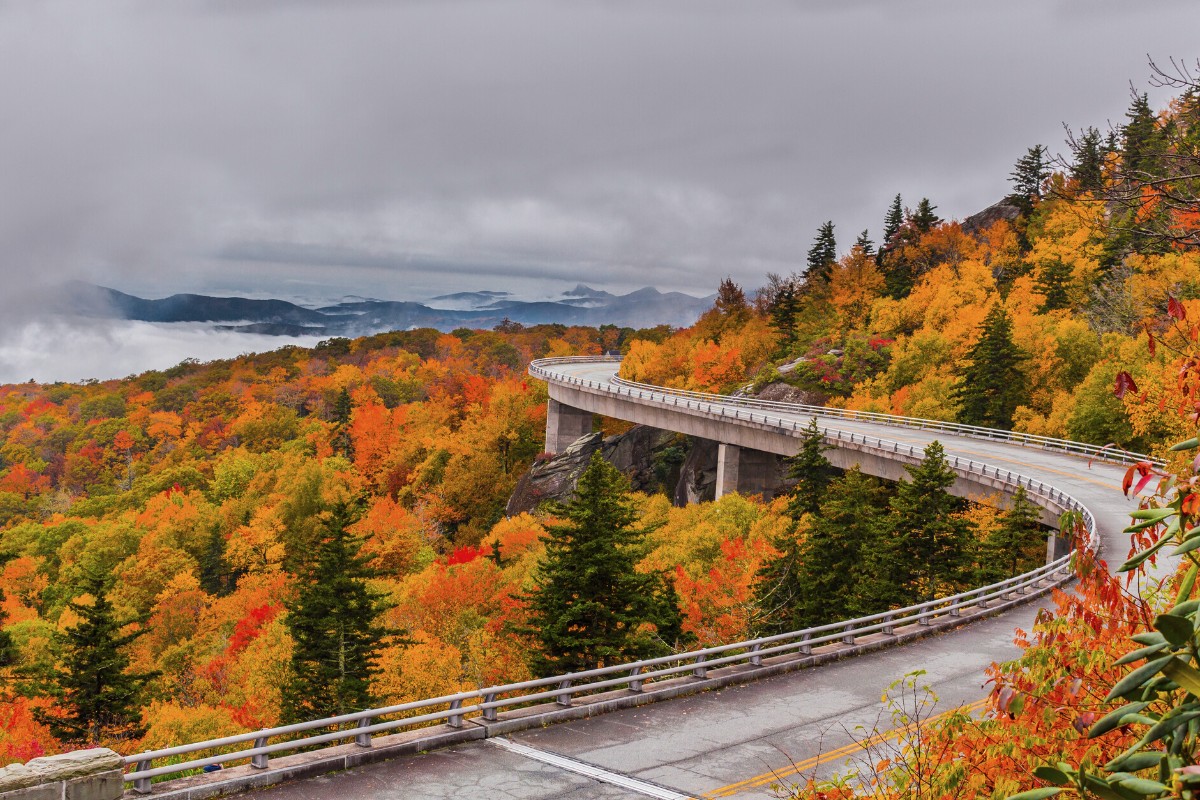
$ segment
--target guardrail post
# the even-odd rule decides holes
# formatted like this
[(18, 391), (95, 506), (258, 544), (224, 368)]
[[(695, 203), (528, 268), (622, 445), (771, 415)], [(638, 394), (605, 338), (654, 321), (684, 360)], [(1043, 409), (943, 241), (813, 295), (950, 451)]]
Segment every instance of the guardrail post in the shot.
[(889, 614), (883, 618), (884, 625), (883, 630), (884, 635), (894, 635), (894, 615)]
[[(355, 744), (360, 747), (364, 747), (368, 748), (372, 746), (372, 735), (369, 733), (361, 733), (355, 736)], [(368, 727), (373, 723), (373, 717), (365, 717), (359, 720), (357, 727), (360, 729)]]
[(750, 646), (751, 657), (750, 657), (749, 662), (751, 665), (757, 667), (762, 665), (762, 657), (759, 653), (761, 646), (760, 644), (756, 643)]
[(692, 675), (697, 678), (702, 679), (706, 678), (707, 674), (707, 668), (703, 665), (706, 660), (706, 655), (699, 655), (695, 663), (698, 665), (692, 670)]
[[(483, 710), (483, 717), (485, 721), (495, 721), (497, 718), (497, 711), (495, 707), (485, 707)], [(484, 703), (489, 704), (495, 702), (497, 693), (491, 692), (484, 694)]]
[[(456, 728), (461, 728), (463, 723), (463, 718), (462, 714), (456, 714), (449, 716), (446, 723), (449, 727)], [(450, 702), (449, 710), (454, 711), (462, 708), (462, 699), (457, 699)]]
[(925, 626), (931, 625), (930, 618), (928, 614), (928, 608), (922, 614), (919, 620), (919, 624)]
[(810, 634), (805, 633), (800, 640), (799, 652), (804, 655), (808, 655), (812, 653), (812, 648), (810, 644), (808, 644), (811, 638)]
[[(141, 794), (149, 794), (152, 790), (152, 779), (148, 778), (140, 778), (134, 781), (134, 792)], [(144, 760), (137, 763), (136, 770), (141, 771), (149, 770), (152, 766), (152, 762), (148, 760)]]
[[(269, 759), (269, 755), (265, 753), (253, 755), (251, 761), (251, 767), (258, 769), (264, 769), (268, 767)], [(258, 748), (266, 746), (267, 741), (267, 737), (259, 737), (254, 740), (254, 747)]]
[(854, 628), (851, 626), (845, 630), (841, 641), (846, 644), (851, 645), (855, 644), (855, 639)]
[[(555, 702), (561, 706), (571, 706), (572, 702), (572, 695), (570, 691), (564, 691), (555, 697)], [(558, 688), (561, 690), (569, 690), (572, 683), (572, 681), (568, 679), (560, 682)]]
[(953, 617), (959, 617), (961, 614), (961, 610), (956, 602), (952, 606), (949, 611), (949, 615)]
[[(634, 679), (629, 682), (628, 687), (631, 692), (640, 693), (643, 691), (643, 680), (639, 679)], [(641, 674), (642, 670), (642, 666), (635, 666), (631, 672), (631, 677), (636, 676)]]

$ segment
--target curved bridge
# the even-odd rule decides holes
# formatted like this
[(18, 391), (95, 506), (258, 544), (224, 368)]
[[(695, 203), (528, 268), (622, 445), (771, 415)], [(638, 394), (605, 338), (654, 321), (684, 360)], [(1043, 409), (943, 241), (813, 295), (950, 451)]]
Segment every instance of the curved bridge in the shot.
[[(478, 690), (127, 756), (127, 778), (137, 792), (179, 798), (207, 797), (458, 744), (423, 758), (392, 761), (318, 782), (299, 782), (275, 790), (279, 798), (458, 796), (467, 791), (495, 797), (708, 797), (762, 794), (776, 777), (795, 773), (797, 764), (818, 767), (833, 742), (856, 739), (851, 728), (880, 709), (879, 692), (893, 680), (918, 667), (949, 703), (979, 698), (983, 666), (1013, 657), (1012, 628), (1032, 623), (1030, 600), (1071, 579), (1064, 543), (1051, 539), (1046, 566), (1020, 576), (946, 598), (849, 621), (623, 665)], [(814, 418), (832, 449), (826, 456), (837, 466), (860, 465), (864, 472), (897, 479), (934, 439), (941, 442), (957, 479), (952, 491), (965, 496), (1011, 494), (1022, 486), (1052, 524), (1065, 509), (1079, 511), (1089, 529), (1089, 545), (1123, 561), (1129, 538), (1121, 533), (1135, 502), (1120, 493), (1124, 466), (1097, 459), (1144, 459), (1071, 442), (933, 421), (692, 393), (633, 383), (618, 378), (616, 358), (537, 360), (529, 371), (549, 385), (547, 450), (559, 450), (589, 431), (595, 413), (715, 440), (719, 447), (718, 492), (755, 491), (772, 459), (795, 453), (808, 422)], [(659, 700), (734, 686), (732, 703), (709, 693), (644, 711), (636, 707)], [(829, 666), (772, 682), (745, 683), (818, 664)], [(244, 764), (206, 775), (178, 776), (231, 761)], [(844, 658), (910, 641), (866, 660)], [(951, 636), (928, 636), (980, 620)], [(504, 737), (521, 730), (521, 744)], [(578, 721), (545, 729), (548, 723)]]

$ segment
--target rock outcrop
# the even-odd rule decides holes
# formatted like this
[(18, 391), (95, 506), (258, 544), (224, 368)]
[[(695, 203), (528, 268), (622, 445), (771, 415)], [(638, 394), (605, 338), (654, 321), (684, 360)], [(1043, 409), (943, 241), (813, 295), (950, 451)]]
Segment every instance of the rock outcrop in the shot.
[(1006, 200), (1002, 200), (985, 209), (964, 219), (961, 224), (962, 229), (965, 233), (977, 237), (985, 230), (997, 222), (1002, 220), (1011, 222), (1019, 216), (1020, 209)]
[[(512, 515), (532, 510), (547, 500), (564, 501), (573, 494), (579, 477), (595, 452), (600, 451), (603, 458), (628, 477), (634, 491), (655, 492), (672, 489), (679, 481), (680, 465), (685, 462), (688, 446), (686, 437), (676, 433), (639, 425), (626, 432), (605, 438), (599, 433), (592, 433), (578, 439), (560, 454), (537, 462), (518, 482), (506, 507), (506, 514)], [(715, 477), (715, 448), (714, 444), (713, 473)]]

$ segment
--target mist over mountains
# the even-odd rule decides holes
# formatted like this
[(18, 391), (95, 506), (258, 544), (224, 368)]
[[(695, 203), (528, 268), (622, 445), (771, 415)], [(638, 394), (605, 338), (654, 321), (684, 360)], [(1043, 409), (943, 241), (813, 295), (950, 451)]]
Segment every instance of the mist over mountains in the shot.
[(596, 326), (606, 324), (639, 328), (666, 324), (677, 328), (691, 325), (713, 302), (715, 295), (699, 297), (647, 287), (620, 296), (581, 284), (550, 300), (522, 300), (505, 291), (464, 291), (436, 297), (424, 302), (352, 298), (334, 304), (311, 308), (284, 300), (180, 294), (158, 299), (142, 298), (107, 287), (76, 281), (64, 285), (52, 311), (96, 319), (110, 319), (162, 323), (207, 323), (217, 330), (285, 337), (361, 336), (391, 330), (431, 327), (447, 332), (459, 328), (492, 328), (506, 320), (527, 325), (550, 323)]

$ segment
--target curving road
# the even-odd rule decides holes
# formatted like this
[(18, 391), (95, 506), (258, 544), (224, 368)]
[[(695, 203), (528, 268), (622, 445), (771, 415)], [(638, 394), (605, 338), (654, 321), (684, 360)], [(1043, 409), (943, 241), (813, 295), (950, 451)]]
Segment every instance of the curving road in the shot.
[[(893, 727), (880, 695), (894, 680), (917, 670), (940, 698), (932, 713), (977, 701), (986, 694), (984, 670), (990, 663), (1016, 657), (1013, 630), (1030, 627), (1040, 605), (1036, 601), (988, 620), (904, 646), (740, 686), (516, 734), (500, 742), (487, 740), (279, 786), (259, 793), (264, 799), (317, 800), (352, 797), (373, 798), (595, 798), (776, 797), (770, 784), (795, 780), (795, 774), (845, 772), (856, 741)], [(1101, 554), (1117, 564), (1127, 556), (1129, 538), (1121, 532), (1136, 502), (1123, 496), (1119, 487), (1125, 467), (1089, 462), (1078, 456), (998, 441), (819, 415), (817, 424), (828, 431), (863, 434), (922, 448), (936, 438), (949, 456), (984, 462), (1053, 485), (1084, 503), (1096, 516)], [(588, 379), (600, 393), (613, 391), (614, 363), (573, 363), (553, 366), (561, 380)], [(803, 426), (813, 415), (796, 411), (793, 418)]]

